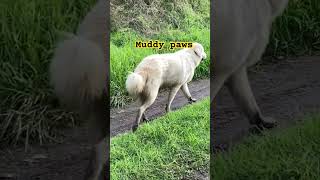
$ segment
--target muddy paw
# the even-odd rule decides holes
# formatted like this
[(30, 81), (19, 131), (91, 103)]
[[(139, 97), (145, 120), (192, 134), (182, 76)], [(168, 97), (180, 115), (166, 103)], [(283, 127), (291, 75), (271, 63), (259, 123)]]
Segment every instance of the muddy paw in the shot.
[(278, 124), (276, 120), (271, 117), (264, 117), (262, 118), (261, 119), (261, 123), (264, 128), (270, 129), (276, 127)]
[(144, 116), (143, 119), (144, 122), (149, 122), (150, 120), (150, 119)]
[(256, 117), (254, 121), (250, 121), (250, 124), (255, 125), (261, 130), (274, 128), (275, 127), (277, 126), (277, 121), (271, 117), (258, 117), (257, 119)]
[(136, 124), (132, 126), (132, 132), (135, 132), (137, 129), (139, 125), (137, 124)]
[(188, 101), (190, 105), (191, 104), (197, 101), (197, 99), (195, 99), (191, 97), (190, 97)]

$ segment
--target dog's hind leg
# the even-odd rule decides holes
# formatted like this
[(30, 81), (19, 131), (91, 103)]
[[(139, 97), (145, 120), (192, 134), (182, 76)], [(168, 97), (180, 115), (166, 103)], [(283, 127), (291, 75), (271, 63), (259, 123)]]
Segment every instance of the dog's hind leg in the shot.
[[(145, 114), (146, 109), (151, 106), (154, 102), (158, 94), (158, 90), (150, 92), (149, 96), (143, 101), (142, 100), (142, 104), (139, 109), (138, 112), (135, 123), (134, 124), (132, 127), (132, 131), (135, 132), (137, 129), (141, 120), (143, 117), (144, 116), (145, 118), (144, 112)], [(160, 88), (156, 88), (154, 89), (158, 89)]]
[(109, 88), (106, 88), (107, 76), (106, 62), (104, 59), (104, 54), (101, 48), (93, 42), (83, 38), (76, 36), (72, 38), (61, 42), (56, 48), (54, 56), (50, 65), (50, 80), (54, 88), (55, 93), (59, 99), (64, 104), (71, 110), (80, 111), (80, 118), (86, 120), (90, 123), (92, 130), (89, 134), (93, 136), (90, 139), (92, 143), (92, 155), (89, 166), (86, 173), (86, 180), (96, 180), (109, 179), (105, 177), (107, 172), (104, 168), (106, 166), (107, 156), (109, 124), (109, 106), (106, 104), (109, 97), (107, 97)]
[(142, 120), (146, 122), (149, 121), (149, 118), (146, 117), (145, 112), (142, 114)]
[[(142, 114), (142, 121), (146, 122), (150, 120), (146, 116), (145, 112)], [(138, 97), (138, 102), (141, 103), (141, 106), (143, 104), (143, 100), (141, 99), (141, 97)], [(146, 110), (145, 110), (146, 111)]]
[(93, 102), (83, 106), (83, 110), (87, 112), (87, 115), (89, 119), (90, 127), (91, 142), (93, 143), (93, 148), (91, 154), (90, 162), (86, 173), (85, 180), (103, 180), (108, 179), (107, 172), (109, 172), (109, 167), (108, 158), (108, 148), (109, 140), (108, 136), (109, 124), (108, 110), (105, 108), (107, 101), (107, 96), (105, 92), (100, 99), (98, 98), (92, 101)]
[(187, 83), (186, 83), (182, 85), (181, 89), (183, 93), (188, 100), (188, 101), (190, 104), (197, 101), (197, 99), (192, 98), (191, 93), (190, 95), (189, 89)]
[(168, 104), (166, 106), (166, 111), (167, 113), (171, 111), (171, 105), (173, 100), (176, 95), (176, 94), (180, 88), (182, 86), (176, 86), (171, 89), (170, 90), (168, 98)]
[(210, 78), (210, 100), (211, 104), (214, 104), (214, 101), (215, 97), (223, 86), (228, 76), (227, 75), (229, 74), (224, 73), (222, 74), (212, 75), (214, 76)]
[(249, 120), (250, 124), (254, 124), (258, 126), (260, 128), (264, 127), (267, 128), (271, 128), (275, 126), (277, 122), (273, 119), (269, 117), (264, 117), (261, 112), (256, 102), (255, 98), (251, 89), (247, 74), (247, 68), (244, 66), (240, 68), (230, 76), (226, 83), (227, 86), (234, 99), (236, 102), (245, 113)]

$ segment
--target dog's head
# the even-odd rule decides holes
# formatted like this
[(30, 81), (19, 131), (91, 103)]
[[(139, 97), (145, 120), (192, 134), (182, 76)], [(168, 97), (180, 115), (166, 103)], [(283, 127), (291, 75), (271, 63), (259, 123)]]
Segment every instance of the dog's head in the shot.
[(192, 50), (194, 51), (195, 55), (199, 57), (202, 62), (204, 59), (206, 59), (207, 56), (205, 52), (204, 53), (204, 49), (203, 46), (199, 43), (195, 43), (197, 42), (193, 43)]

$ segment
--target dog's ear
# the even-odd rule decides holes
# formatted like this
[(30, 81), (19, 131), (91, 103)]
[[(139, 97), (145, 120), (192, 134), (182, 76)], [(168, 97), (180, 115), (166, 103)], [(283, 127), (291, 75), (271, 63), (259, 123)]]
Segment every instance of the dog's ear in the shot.
[(198, 45), (194, 45), (193, 49), (195, 54), (200, 58), (202, 58), (202, 50)]

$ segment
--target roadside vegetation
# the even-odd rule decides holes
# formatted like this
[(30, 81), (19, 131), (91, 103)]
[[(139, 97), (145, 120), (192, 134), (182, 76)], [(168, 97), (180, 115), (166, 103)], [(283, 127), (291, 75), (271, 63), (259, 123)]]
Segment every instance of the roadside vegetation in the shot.
[(270, 42), (265, 55), (278, 56), (299, 56), (316, 55), (320, 55), (320, 1), (316, 0), (290, 0), (288, 8), (285, 11), (283, 15), (279, 17), (273, 25), (273, 30), (270, 38)]
[(210, 102), (208, 97), (206, 99), (172, 112), (162, 117), (156, 119), (151, 122), (140, 125), (138, 130), (134, 133), (129, 133), (117, 136), (111, 139), (111, 159), (110, 163), (111, 167), (111, 175), (112, 179), (117, 180), (144, 179), (194, 179), (200, 174), (204, 176), (208, 175), (209, 169), (209, 162), (210, 158), (209, 153), (210, 131)]
[(302, 179), (315, 180), (319, 179), (320, 171), (320, 115), (312, 115), (293, 127), (278, 130), (264, 133), (263, 137), (259, 136), (253, 136), (246, 139), (240, 144), (234, 146), (227, 152), (216, 153), (212, 158), (213, 162), (211, 165), (211, 174), (213, 179), (238, 180), (271, 179)]

